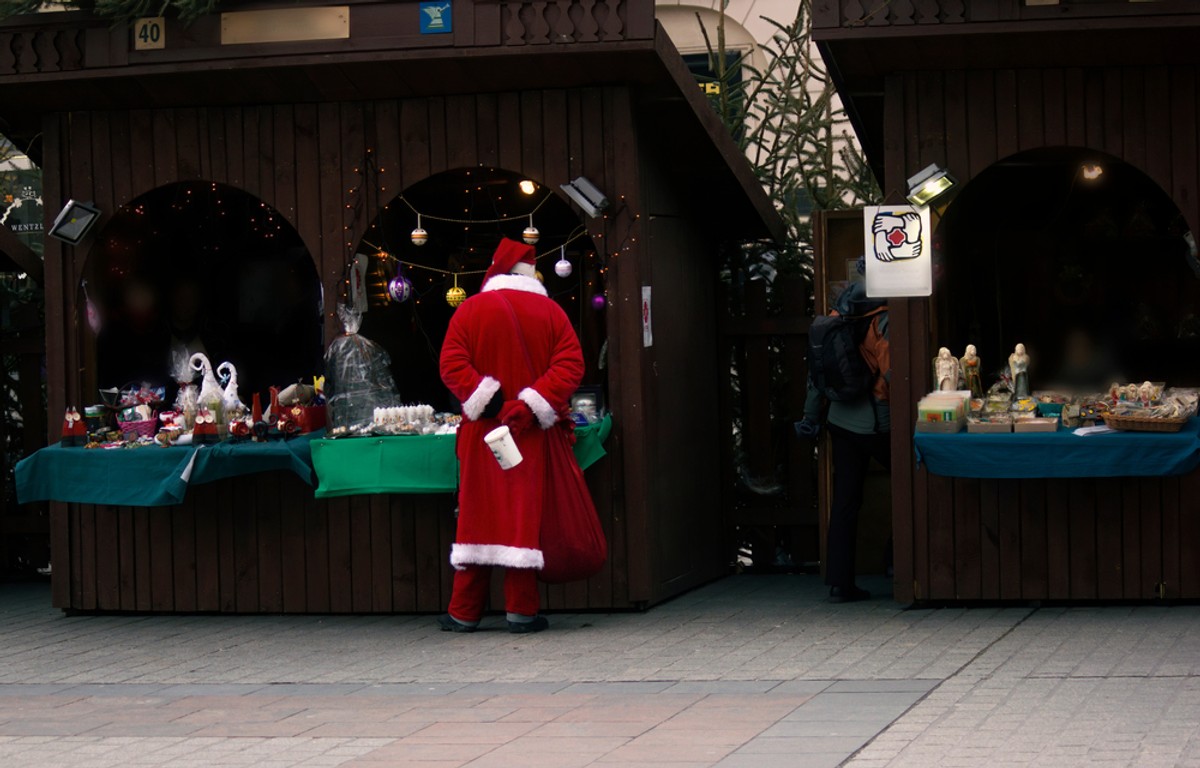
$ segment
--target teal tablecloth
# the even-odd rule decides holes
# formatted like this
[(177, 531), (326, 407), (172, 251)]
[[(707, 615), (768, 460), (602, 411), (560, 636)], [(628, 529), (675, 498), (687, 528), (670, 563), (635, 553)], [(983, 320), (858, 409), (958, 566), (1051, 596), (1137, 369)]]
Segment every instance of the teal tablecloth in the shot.
[(1146, 432), (1120, 432), (1080, 436), (1065, 428), (1053, 433), (970, 434), (965, 432), (954, 434), (917, 433), (914, 438), (917, 460), (933, 474), (969, 478), (1035, 478), (1160, 476), (1185, 474), (1200, 466), (1200, 419), (1191, 418), (1178, 433)]
[[(312, 446), (312, 459), (318, 480), (315, 496), (319, 498), (382, 493), (450, 493), (458, 489), (458, 464), (455, 451), (456, 435), (429, 435), (424, 436), (367, 437), (314, 440)], [(576, 429), (575, 457), (581, 468), (586, 469), (607, 454), (603, 446), (612, 430), (613, 418), (609, 415), (598, 423)]]
[(310, 452), (311, 438), (322, 436), (323, 431), (283, 441), (231, 443), (227, 442), (207, 446), (167, 447), (150, 446), (134, 449), (88, 449), (76, 447), (66, 448), (56, 444), (40, 450), (19, 462), (15, 468), (16, 488), (19, 502), (52, 501), (130, 506), (156, 506), (177, 504), (182, 500), (190, 484), (201, 484), (235, 476), (275, 470), (290, 470), (311, 485), (314, 480)]

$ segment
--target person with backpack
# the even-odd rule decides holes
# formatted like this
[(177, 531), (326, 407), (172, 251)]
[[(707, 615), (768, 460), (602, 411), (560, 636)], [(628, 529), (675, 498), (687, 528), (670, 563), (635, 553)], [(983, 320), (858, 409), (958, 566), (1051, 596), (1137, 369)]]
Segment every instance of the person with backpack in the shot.
[(815, 439), (821, 430), (823, 403), (829, 402), (825, 421), (830, 438), (833, 473), (833, 492), (826, 546), (826, 583), (830, 588), (830, 602), (839, 603), (869, 599), (870, 593), (855, 584), (855, 562), (858, 515), (863, 502), (864, 486), (871, 458), (890, 470), (890, 429), (889, 388), (891, 375), (886, 301), (867, 298), (863, 282), (854, 282), (842, 292), (829, 316), (816, 318), (810, 328), (808, 360), (809, 380), (803, 419), (795, 423), (795, 432), (802, 438)]

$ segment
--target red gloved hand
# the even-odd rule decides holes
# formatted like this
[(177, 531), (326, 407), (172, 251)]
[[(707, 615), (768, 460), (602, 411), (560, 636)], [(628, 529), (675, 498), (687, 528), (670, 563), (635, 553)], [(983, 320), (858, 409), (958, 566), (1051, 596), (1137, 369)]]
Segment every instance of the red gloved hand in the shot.
[(498, 417), (502, 424), (507, 425), (515, 438), (532, 427), (535, 421), (534, 414), (526, 403), (520, 400), (510, 400), (505, 402), (499, 413)]

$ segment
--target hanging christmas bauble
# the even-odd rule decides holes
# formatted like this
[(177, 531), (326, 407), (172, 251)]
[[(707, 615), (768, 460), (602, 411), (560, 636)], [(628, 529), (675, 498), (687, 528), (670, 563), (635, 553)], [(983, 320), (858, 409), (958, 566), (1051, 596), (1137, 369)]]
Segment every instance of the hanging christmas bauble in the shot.
[(454, 286), (447, 291), (446, 296), (446, 300), (449, 306), (456, 308), (466, 300), (467, 296), (466, 292), (462, 287)]
[(411, 281), (403, 275), (399, 275), (388, 282), (388, 296), (394, 303), (402, 303), (406, 301), (411, 297), (413, 289)]
[(537, 243), (540, 238), (540, 232), (535, 226), (531, 225), (525, 228), (522, 236), (525, 243), (532, 245)]
[(567, 278), (572, 274), (573, 268), (571, 262), (564, 258), (563, 258), (556, 262), (554, 269), (556, 274), (561, 278)]
[(411, 232), (411, 238), (414, 245), (421, 246), (425, 245), (428, 241), (429, 236), (426, 230), (419, 226)]
[(544, 283), (544, 275), (539, 270), (535, 270), (535, 277), (539, 282)]
[(604, 294), (597, 294), (592, 297), (592, 305), (595, 310), (600, 310), (604, 308), (606, 304), (606, 298)]

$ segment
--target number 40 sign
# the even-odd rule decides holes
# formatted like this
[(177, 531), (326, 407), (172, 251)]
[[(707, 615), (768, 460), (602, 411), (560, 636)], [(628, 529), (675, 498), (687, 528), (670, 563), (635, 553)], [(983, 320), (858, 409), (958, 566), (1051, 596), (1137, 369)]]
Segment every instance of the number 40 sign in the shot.
[(165, 24), (164, 17), (144, 17), (136, 20), (134, 24), (134, 50), (156, 50), (165, 48)]

